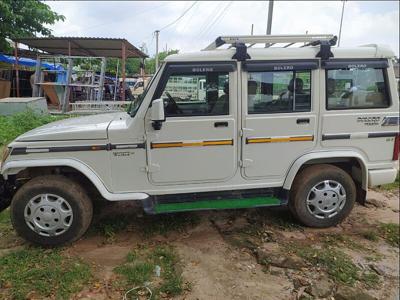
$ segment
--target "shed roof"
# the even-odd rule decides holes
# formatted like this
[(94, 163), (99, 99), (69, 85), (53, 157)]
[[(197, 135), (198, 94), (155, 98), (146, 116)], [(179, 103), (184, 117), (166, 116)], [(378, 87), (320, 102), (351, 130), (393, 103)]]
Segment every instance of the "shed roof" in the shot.
[(122, 57), (122, 44), (125, 44), (126, 48), (126, 57), (146, 58), (148, 56), (125, 39), (119, 38), (106, 38), (84, 37), (28, 37), (24, 38), (14, 38), (13, 41), (24, 44), (30, 47), (44, 51), (51, 54), (69, 55), (69, 46), (72, 56), (111, 57)]

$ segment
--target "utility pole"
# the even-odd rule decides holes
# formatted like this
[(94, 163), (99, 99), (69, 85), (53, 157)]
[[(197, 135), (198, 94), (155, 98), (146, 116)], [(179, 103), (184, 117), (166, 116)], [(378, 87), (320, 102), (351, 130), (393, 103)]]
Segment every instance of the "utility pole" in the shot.
[(251, 35), (253, 35), (254, 25), (253, 23), (251, 26)]
[(342, 27), (344, 12), (345, 4), (345, 0), (343, 0), (342, 8), (341, 17), (340, 25), (339, 34), (338, 43), (338, 47), (340, 46), (341, 38)]
[(161, 31), (157, 30), (155, 31), (156, 41), (156, 55), (155, 60), (156, 58), (155, 65), (155, 71), (159, 70), (158, 69), (159, 63), (159, 52), (158, 54), (159, 48), (158, 50), (159, 46), (159, 32)]
[[(271, 35), (272, 24), (273, 10), (273, 0), (269, 0), (268, 15), (267, 25), (267, 29), (266, 33), (267, 35)], [(266, 43), (265, 46), (265, 48), (269, 47), (269, 43)]]

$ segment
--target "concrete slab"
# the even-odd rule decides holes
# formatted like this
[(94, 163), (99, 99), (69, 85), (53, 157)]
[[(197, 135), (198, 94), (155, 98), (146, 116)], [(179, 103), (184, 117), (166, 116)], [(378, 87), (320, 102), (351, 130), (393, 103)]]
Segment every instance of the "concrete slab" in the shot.
[(12, 97), (0, 99), (0, 115), (11, 115), (28, 110), (31, 110), (36, 113), (41, 114), (47, 114), (48, 112), (47, 103), (45, 97), (18, 97), (20, 98)]

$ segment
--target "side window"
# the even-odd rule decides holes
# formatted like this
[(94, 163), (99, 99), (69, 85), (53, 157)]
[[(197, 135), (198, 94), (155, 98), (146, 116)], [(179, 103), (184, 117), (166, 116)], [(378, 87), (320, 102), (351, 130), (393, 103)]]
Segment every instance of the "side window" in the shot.
[(277, 71), (255, 72), (248, 72), (248, 114), (254, 114), (279, 113), (286, 113), (311, 110), (311, 73), (310, 69), (305, 71)]
[(161, 96), (164, 100), (165, 104), (165, 111), (166, 117), (212, 115), (225, 115), (229, 114), (229, 72), (210, 72), (206, 73), (198, 73), (170, 75)]
[(384, 108), (389, 106), (390, 102), (383, 69), (367, 68), (345, 68), (341, 69), (330, 69), (326, 71), (326, 79), (327, 109), (350, 109), (373, 108)]

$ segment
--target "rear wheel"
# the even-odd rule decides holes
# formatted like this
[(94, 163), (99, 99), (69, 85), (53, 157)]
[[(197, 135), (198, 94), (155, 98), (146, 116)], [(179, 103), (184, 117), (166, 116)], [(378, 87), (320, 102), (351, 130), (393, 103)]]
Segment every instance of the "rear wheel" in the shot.
[(303, 170), (297, 175), (292, 187), (290, 195), (289, 207), (296, 218), (302, 223), (307, 226), (314, 227), (328, 227), (336, 225), (345, 219), (351, 211), (354, 205), (356, 197), (356, 188), (354, 182), (348, 173), (341, 169), (332, 165), (324, 164), (311, 166)]
[(93, 211), (92, 203), (82, 187), (77, 183), (61, 175), (38, 176), (22, 186), (13, 197), (11, 204), (11, 217), (13, 225), (18, 234), (27, 240), (33, 243), (45, 246), (56, 246), (71, 242), (79, 238), (85, 233), (91, 222)]

